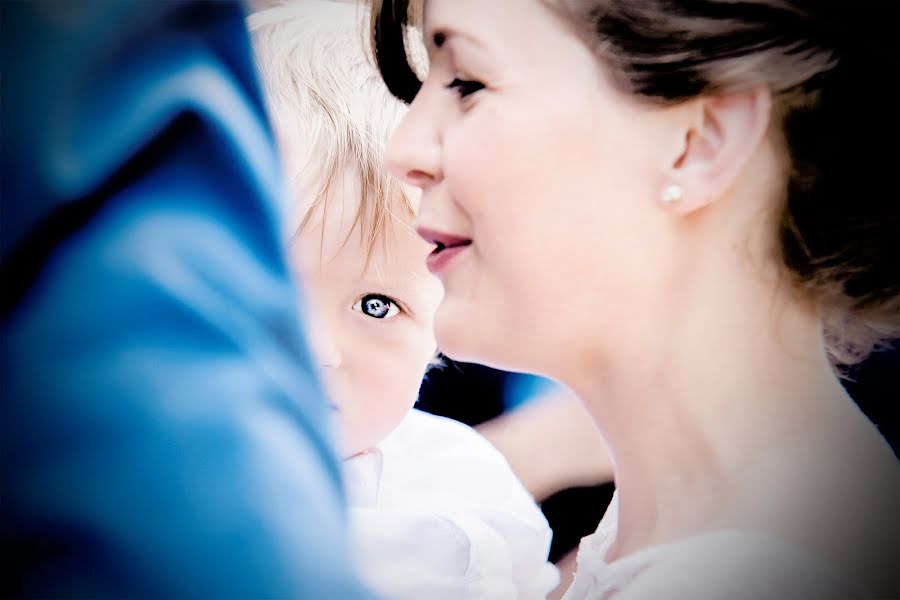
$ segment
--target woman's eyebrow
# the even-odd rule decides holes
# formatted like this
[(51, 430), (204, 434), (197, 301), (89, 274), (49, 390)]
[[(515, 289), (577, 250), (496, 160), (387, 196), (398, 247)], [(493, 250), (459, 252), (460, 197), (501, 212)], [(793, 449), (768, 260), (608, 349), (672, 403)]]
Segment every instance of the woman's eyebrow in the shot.
[(479, 47), (485, 46), (480, 40), (465, 32), (460, 31), (447, 27), (434, 27), (425, 37), (425, 42), (429, 52), (438, 50), (445, 46), (448, 40), (455, 38), (463, 39)]

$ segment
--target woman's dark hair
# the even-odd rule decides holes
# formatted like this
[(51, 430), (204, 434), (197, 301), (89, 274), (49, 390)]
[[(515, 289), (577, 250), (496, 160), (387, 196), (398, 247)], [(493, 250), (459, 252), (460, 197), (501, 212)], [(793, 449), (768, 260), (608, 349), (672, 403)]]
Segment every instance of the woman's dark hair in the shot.
[[(851, 364), (865, 357), (879, 341), (900, 336), (900, 81), (900, 1), (882, 0), (545, 0), (545, 4), (593, 48), (620, 87), (650, 102), (673, 103), (701, 95), (731, 92), (766, 83), (775, 98), (774, 118), (780, 119), (790, 162), (790, 174), (778, 230), (782, 260), (796, 283), (814, 296), (823, 308), (829, 351), (837, 364)], [(391, 93), (409, 104), (421, 85), (408, 59), (407, 25), (415, 23), (419, 2), (402, 0), (373, 0), (372, 41), (376, 63)]]

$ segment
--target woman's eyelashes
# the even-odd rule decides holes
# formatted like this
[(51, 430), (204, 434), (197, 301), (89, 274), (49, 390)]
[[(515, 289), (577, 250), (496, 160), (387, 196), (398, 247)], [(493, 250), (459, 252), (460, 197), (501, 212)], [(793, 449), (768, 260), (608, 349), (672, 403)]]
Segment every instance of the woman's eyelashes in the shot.
[(464, 98), (479, 91), (485, 87), (481, 82), (470, 80), (463, 80), (455, 77), (446, 87), (455, 90), (460, 97)]
[(380, 294), (366, 294), (359, 299), (353, 306), (353, 310), (359, 311), (370, 318), (382, 320), (392, 318), (400, 313), (400, 307), (398, 303), (390, 297)]

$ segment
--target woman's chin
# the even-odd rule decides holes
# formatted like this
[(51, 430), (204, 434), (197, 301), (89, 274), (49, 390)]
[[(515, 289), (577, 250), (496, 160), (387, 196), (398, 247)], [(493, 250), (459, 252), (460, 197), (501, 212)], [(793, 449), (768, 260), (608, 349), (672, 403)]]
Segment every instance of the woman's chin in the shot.
[(486, 322), (497, 322), (485, 314), (473, 315), (442, 304), (435, 320), (435, 334), (441, 354), (456, 362), (473, 363), (504, 370), (520, 370), (513, 345), (509, 343), (510, 336), (496, 333), (494, 327), (487, 328), (481, 325)]
[(465, 303), (449, 302), (445, 299), (441, 304), (436, 314), (434, 323), (435, 337), (441, 353), (456, 362), (477, 362), (481, 355), (480, 351), (482, 344), (480, 338), (482, 334), (479, 330), (477, 317), (464, 308)]

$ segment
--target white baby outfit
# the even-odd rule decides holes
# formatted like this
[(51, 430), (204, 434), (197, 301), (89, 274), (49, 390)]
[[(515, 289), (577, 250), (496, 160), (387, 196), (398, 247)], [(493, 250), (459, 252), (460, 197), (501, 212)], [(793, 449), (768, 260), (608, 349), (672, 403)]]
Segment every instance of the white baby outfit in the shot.
[(534, 501), (515, 476), (503, 456), (473, 429), (452, 420), (413, 410), (390, 436), (376, 448), (344, 462), (350, 509), (351, 535), (359, 566), (367, 583), (386, 599), (423, 600), (506, 600), (543, 598), (558, 585), (558, 571), (547, 559), (552, 531)]

